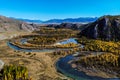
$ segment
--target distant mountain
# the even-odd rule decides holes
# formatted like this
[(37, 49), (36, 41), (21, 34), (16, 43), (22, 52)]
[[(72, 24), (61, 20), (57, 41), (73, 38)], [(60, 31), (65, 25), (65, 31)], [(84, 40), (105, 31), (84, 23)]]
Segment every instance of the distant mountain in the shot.
[(92, 22), (98, 19), (97, 17), (92, 18), (94, 17), (82, 17), (80, 18), (73, 18), (61, 19), (53, 19), (46, 21), (42, 22), (45, 23), (85, 23)]
[(107, 40), (117, 41), (120, 40), (120, 16), (113, 16), (107, 15), (109, 16), (103, 16), (99, 18), (99, 19), (92, 23), (86, 25), (87, 27), (83, 30), (80, 32), (80, 36), (84, 36), (88, 38), (96, 39)]
[(19, 18), (18, 20), (19, 20), (30, 23), (42, 23), (44, 21), (40, 20), (36, 20), (24, 19)]
[(42, 23), (46, 24), (51, 23), (85, 23), (92, 22), (98, 19), (97, 17), (83, 17), (79, 18), (74, 18), (60, 19), (53, 19), (45, 21), (40, 20), (36, 20), (24, 19), (17, 19), (19, 20), (31, 23)]

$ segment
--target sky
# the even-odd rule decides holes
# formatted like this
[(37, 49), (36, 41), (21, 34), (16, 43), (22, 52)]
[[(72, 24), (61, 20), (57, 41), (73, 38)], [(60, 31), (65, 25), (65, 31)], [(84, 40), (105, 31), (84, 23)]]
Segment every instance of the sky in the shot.
[(105, 15), (120, 15), (120, 0), (0, 0), (0, 15), (6, 16), (9, 17), (21, 18), (28, 19), (37, 19), (41, 20), (58, 19), (70, 18), (87, 17), (99, 17)]

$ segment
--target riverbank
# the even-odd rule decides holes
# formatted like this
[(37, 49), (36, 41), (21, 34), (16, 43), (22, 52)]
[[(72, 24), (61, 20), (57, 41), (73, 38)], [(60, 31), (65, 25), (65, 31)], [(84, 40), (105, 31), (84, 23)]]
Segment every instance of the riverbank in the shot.
[[(51, 61), (54, 62), (52, 66), (54, 67), (54, 63), (56, 62), (55, 67), (56, 65), (56, 70), (57, 68), (58, 72), (60, 72), (69, 77), (77, 80), (81, 79), (82, 80), (87, 80), (89, 79), (94, 80), (92, 79), (97, 80), (107, 80), (105, 79), (109, 80), (106, 78), (111, 78), (116, 77), (110, 74), (108, 74), (105, 72), (101, 71), (98, 69), (94, 70), (96, 69), (88, 68), (86, 68), (82, 66), (76, 64), (75, 65), (74, 60), (80, 59), (77, 57), (76, 58), (74, 54), (74, 56), (70, 55), (72, 57), (68, 57), (66, 60), (67, 55), (66, 57), (63, 57), (64, 56), (66, 55), (63, 55), (62, 57), (64, 58), (59, 58), (61, 57), (60, 55), (56, 57), (58, 58), (56, 59), (56, 58)], [(48, 49), (38, 50), (26, 49), (22, 48), (10, 43), (11, 42), (7, 42), (7, 45), (11, 48), (12, 48), (17, 51), (18, 51), (22, 52), (21, 51), (25, 53), (25, 52), (29, 52), (29, 54), (27, 55), (34, 53), (34, 52), (36, 53), (32, 55), (31, 55), (32, 57), (37, 55), (36, 54), (37, 53), (41, 53), (39, 54), (43, 53), (41, 54), (51, 53), (55, 51), (56, 49), (52, 51), (51, 51)], [(97, 52), (97, 53), (95, 52), (89, 52), (89, 50), (86, 54), (86, 52), (81, 55), (85, 55), (83, 56), (88, 55), (91, 53), (95, 55), (98, 53), (100, 54), (104, 53), (102, 52)], [(27, 40), (22, 40), (21, 44), (22, 43), (25, 43), (23, 42)], [(60, 49), (58, 51), (62, 50), (64, 49)], [(52, 57), (51, 57), (48, 55), (50, 58), (54, 58)], [(65, 79), (70, 79), (66, 77)], [(57, 60), (58, 59), (58, 62)], [(62, 60), (64, 61), (61, 61)]]
[(9, 40), (2, 40), (4, 41), (0, 41), (0, 59), (6, 64), (4, 65), (8, 64), (6, 65), (12, 64), (26, 66), (28, 68), (29, 74), (32, 79), (33, 80), (59, 80), (57, 79), (61, 80), (64, 79), (64, 76), (59, 74), (58, 72), (57, 74), (56, 68), (55, 70), (54, 64), (56, 60), (57, 59), (53, 59), (50, 55), (47, 55), (52, 53), (50, 52), (28, 52), (16, 51), (7, 46), (6, 42)]
[(63, 74), (76, 80), (120, 80), (120, 78), (116, 77), (117, 76), (110, 73), (108, 73), (97, 68), (95, 68), (97, 69), (83, 66), (82, 67), (79, 63), (79, 65), (75, 63), (77, 59), (78, 61), (79, 57), (75, 57), (72, 55), (68, 55), (66, 56), (61, 58), (56, 62), (56, 66), (57, 70)]

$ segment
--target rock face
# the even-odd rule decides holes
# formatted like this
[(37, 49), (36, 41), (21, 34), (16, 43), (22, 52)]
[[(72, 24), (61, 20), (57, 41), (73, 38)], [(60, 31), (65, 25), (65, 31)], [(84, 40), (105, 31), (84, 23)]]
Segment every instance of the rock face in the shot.
[(96, 21), (85, 26), (88, 26), (83, 30), (80, 32), (80, 36), (84, 36), (88, 38), (96, 39), (107, 40), (111, 40), (116, 41), (120, 40), (120, 16), (104, 16), (100, 18)]
[(33, 31), (34, 30), (34, 26), (30, 24), (20, 21), (15, 19), (9, 18), (2, 16), (0, 16), (0, 32), (7, 32), (20, 31)]

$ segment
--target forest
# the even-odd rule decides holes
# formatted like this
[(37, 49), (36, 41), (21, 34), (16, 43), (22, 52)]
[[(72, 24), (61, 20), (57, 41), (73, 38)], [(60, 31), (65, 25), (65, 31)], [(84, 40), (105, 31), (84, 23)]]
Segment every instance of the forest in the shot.
[[(61, 48), (71, 48), (76, 47), (79, 45), (72, 43), (67, 44), (59, 45), (54, 44), (57, 43), (67, 39), (76, 37), (78, 33), (78, 31), (69, 29), (62, 29), (46, 28), (40, 28), (40, 30), (34, 31), (33, 32), (31, 35), (24, 35), (16, 37), (11, 41), (12, 44), (19, 47), (27, 49), (43, 49), (47, 48), (45, 49)], [(27, 39), (26, 40), (25, 44), (21, 44), (21, 40), (23, 39)]]

